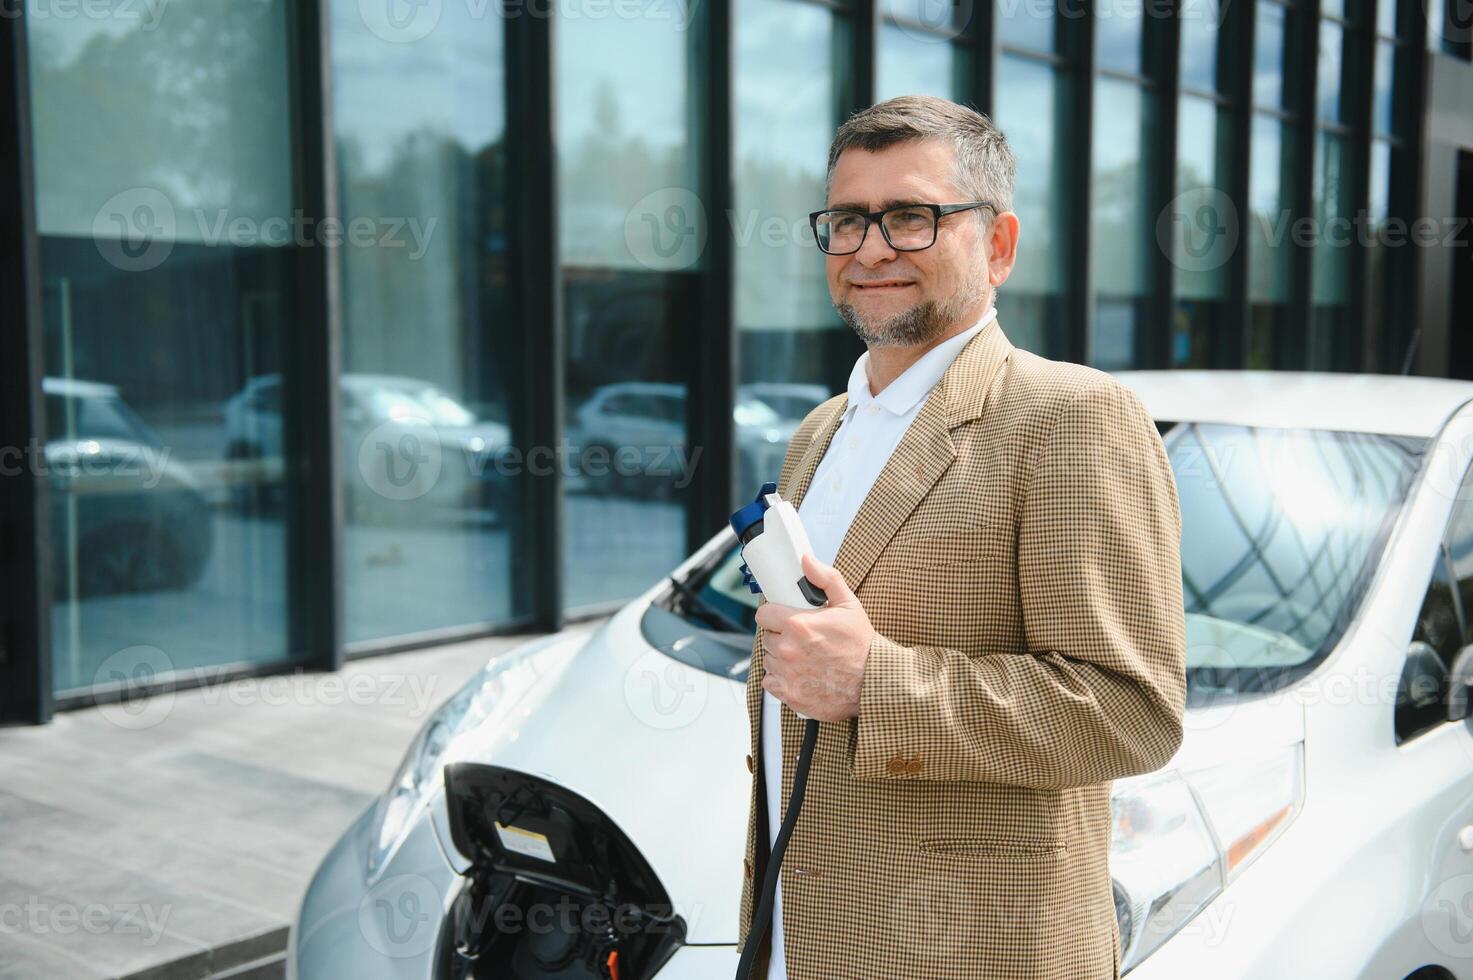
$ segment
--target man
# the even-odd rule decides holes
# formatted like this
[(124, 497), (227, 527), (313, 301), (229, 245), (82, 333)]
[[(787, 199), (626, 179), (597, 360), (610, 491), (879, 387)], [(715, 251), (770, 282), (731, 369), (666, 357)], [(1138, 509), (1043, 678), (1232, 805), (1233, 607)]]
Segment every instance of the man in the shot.
[(803, 725), (792, 709), (821, 722), (804, 802), (784, 859), (775, 911), (753, 975), (773, 978), (1093, 980), (1118, 976), (1118, 939), (1108, 866), (1111, 780), (1164, 766), (1180, 744), (1185, 693), (1179, 509), (1171, 469), (1153, 423), (1131, 391), (1099, 371), (1015, 350), (995, 318), (994, 299), (1017, 259), (1020, 221), (1010, 210), (1015, 161), (1004, 137), (983, 115), (938, 98), (902, 96), (858, 113), (841, 126), (829, 151), (827, 209), (812, 216), (834, 305), (867, 346), (843, 393), (810, 412), (789, 444), (778, 489), (798, 506), (817, 557), (804, 572), (830, 599), (817, 611), (761, 605), (747, 689), (754, 771), (739, 941), (747, 943), (755, 897), (790, 794)]

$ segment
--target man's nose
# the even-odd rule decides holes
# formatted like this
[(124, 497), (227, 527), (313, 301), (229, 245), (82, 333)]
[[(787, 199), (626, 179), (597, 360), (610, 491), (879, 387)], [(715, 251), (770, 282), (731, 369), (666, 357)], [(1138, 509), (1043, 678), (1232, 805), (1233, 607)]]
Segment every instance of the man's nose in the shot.
[(859, 250), (854, 257), (867, 267), (873, 267), (881, 263), (894, 260), (898, 254), (885, 239), (880, 224), (877, 222), (870, 225)]

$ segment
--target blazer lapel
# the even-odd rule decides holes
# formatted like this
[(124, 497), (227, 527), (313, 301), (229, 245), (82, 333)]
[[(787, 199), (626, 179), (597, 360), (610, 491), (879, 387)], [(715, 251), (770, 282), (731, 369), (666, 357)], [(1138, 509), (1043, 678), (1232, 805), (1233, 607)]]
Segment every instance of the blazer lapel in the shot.
[[(949, 432), (964, 422), (980, 417), (987, 393), (997, 369), (1013, 350), (995, 320), (969, 341), (932, 390), (861, 505), (839, 549), (834, 565), (843, 575), (851, 590), (857, 590), (881, 552), (910, 514), (953, 462), (957, 453)], [(809, 479), (817, 465), (816, 459), (807, 471)]]

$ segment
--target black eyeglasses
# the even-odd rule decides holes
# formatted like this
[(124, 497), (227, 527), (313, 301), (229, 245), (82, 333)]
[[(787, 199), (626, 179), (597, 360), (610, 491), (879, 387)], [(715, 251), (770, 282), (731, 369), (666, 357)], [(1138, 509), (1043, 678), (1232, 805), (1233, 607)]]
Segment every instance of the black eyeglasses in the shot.
[(991, 202), (980, 201), (954, 204), (919, 203), (899, 205), (874, 213), (848, 209), (821, 210), (810, 214), (810, 224), (820, 248), (827, 254), (836, 255), (852, 254), (859, 250), (872, 223), (878, 222), (886, 242), (896, 251), (920, 251), (935, 244), (939, 219), (946, 215), (981, 208), (995, 210)]

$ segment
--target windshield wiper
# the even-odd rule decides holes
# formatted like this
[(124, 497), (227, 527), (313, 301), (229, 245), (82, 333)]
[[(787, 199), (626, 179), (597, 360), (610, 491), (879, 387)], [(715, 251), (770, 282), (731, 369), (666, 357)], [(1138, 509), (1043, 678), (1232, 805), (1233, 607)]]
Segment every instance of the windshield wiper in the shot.
[(742, 634), (750, 631), (701, 598), (698, 593), (672, 575), (669, 580), (676, 591), (682, 597), (687, 612), (700, 618), (708, 624), (732, 633)]

